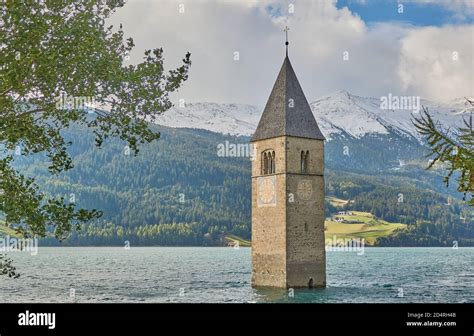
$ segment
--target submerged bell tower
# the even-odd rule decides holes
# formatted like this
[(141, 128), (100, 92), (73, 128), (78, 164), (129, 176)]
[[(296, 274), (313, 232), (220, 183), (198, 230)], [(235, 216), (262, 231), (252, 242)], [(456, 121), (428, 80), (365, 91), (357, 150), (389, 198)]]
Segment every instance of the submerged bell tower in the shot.
[(286, 56), (270, 95), (256, 130), (251, 140), (255, 154), (252, 163), (252, 287), (279, 287), (283, 288), (326, 287), (326, 263), (324, 229), (324, 137), (318, 126), (288, 57), (288, 37), (286, 43)]

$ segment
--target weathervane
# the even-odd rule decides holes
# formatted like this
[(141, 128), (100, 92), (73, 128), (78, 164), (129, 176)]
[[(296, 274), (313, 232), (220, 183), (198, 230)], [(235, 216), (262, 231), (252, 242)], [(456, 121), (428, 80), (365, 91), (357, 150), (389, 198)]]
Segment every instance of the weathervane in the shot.
[(288, 56), (288, 44), (289, 46), (288, 38), (288, 34), (289, 28), (287, 25), (284, 30), (286, 34), (286, 40), (285, 44), (286, 48), (286, 56)]

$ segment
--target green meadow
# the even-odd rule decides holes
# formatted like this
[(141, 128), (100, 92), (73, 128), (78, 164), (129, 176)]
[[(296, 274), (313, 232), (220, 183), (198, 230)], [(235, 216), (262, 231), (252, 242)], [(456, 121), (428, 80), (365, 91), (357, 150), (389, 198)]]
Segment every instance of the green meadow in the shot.
[[(326, 239), (334, 239), (333, 237), (344, 239), (356, 238), (359, 239), (365, 239), (365, 243), (368, 245), (372, 245), (376, 242), (377, 238), (392, 234), (395, 230), (407, 228), (405, 224), (397, 223), (391, 223), (377, 218), (369, 212), (352, 211), (352, 215), (335, 215), (329, 220), (325, 220), (325, 233)], [(337, 222), (333, 220), (335, 217), (342, 218), (345, 222)]]

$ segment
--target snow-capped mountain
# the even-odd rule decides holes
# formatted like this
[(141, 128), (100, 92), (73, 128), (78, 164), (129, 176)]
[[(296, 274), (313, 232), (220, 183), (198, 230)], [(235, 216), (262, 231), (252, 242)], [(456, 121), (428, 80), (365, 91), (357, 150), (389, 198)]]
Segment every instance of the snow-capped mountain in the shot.
[[(461, 112), (466, 113), (466, 100), (463, 98), (444, 103), (437, 103), (413, 97), (411, 108), (400, 109), (393, 106), (393, 99), (389, 96), (382, 98), (359, 97), (344, 91), (340, 91), (334, 94), (322, 97), (310, 104), (316, 119), (323, 133), (328, 139), (335, 134), (345, 133), (357, 139), (367, 134), (388, 134), (392, 132), (413, 137), (420, 140), (420, 136), (413, 123), (413, 119), (421, 115), (423, 106), (427, 108), (433, 119), (438, 121), (446, 128), (458, 125), (462, 122)], [(381, 103), (392, 100), (392, 106), (381, 108)]]
[[(344, 91), (339, 91), (320, 98), (309, 104), (312, 110), (321, 130), (329, 141), (335, 134), (348, 135), (355, 138), (359, 138), (367, 134), (388, 134), (393, 132), (403, 136), (411, 136), (420, 140), (418, 132), (412, 122), (413, 117), (420, 116), (422, 106), (428, 107), (433, 119), (437, 120), (446, 128), (458, 125), (462, 122), (461, 114), (467, 113), (466, 99), (462, 98), (446, 102), (438, 103), (422, 99), (418, 101), (413, 97), (411, 109), (399, 109), (394, 105), (392, 97), (379, 98), (363, 97), (356, 96)], [(182, 107), (174, 107), (158, 118), (157, 123), (166, 126), (178, 128), (198, 128), (231, 135), (251, 135), (255, 130), (264, 108), (251, 105), (238, 104), (192, 103)], [(390, 103), (385, 107), (380, 108), (384, 98)]]
[(165, 126), (176, 128), (191, 128), (204, 129), (224, 134), (239, 135), (251, 135), (255, 130), (261, 115), (262, 110), (256, 106), (241, 104), (194, 103), (190, 103), (183, 107), (174, 107), (167, 111), (156, 119), (156, 123)]

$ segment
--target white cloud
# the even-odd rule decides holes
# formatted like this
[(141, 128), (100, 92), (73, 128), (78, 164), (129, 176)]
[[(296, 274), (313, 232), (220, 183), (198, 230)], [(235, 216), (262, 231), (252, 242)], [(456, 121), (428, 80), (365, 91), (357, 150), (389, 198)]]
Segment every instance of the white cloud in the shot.
[(474, 95), (474, 61), (473, 56), (474, 26), (448, 26), (443, 28), (431, 27), (411, 30), (402, 41), (400, 61), (398, 67), (398, 72), (404, 91), (414, 91), (427, 98), (444, 100), (465, 95)]
[[(123, 23), (126, 34), (134, 38), (136, 45), (131, 61), (140, 61), (140, 52), (147, 48), (164, 47), (167, 67), (175, 67), (188, 49), (192, 54), (192, 65), (189, 79), (175, 99), (183, 98), (187, 101), (233, 102), (263, 105), (267, 99), (284, 57), (284, 34), (281, 30), (287, 23), (290, 27), (290, 57), (308, 99), (313, 100), (329, 92), (342, 89), (361, 95), (374, 96), (385, 95), (389, 92), (397, 94), (422, 95), (427, 98), (447, 99), (472, 94), (473, 52), (472, 26), (429, 28), (420, 28), (392, 23), (386, 23), (367, 26), (361, 18), (346, 8), (337, 9), (334, 1), (295, 1), (295, 14), (288, 14), (288, 1), (254, 0), (217, 0), (181, 1), (163, 0), (157, 1), (131, 0), (113, 16), (111, 21), (116, 24)], [(459, 51), (459, 60), (456, 64), (446, 59), (454, 51)], [(184, 3), (185, 13), (179, 14), (179, 3)], [(349, 54), (349, 61), (343, 61), (343, 54), (346, 50)], [(234, 61), (235, 51), (239, 52), (240, 60)]]

